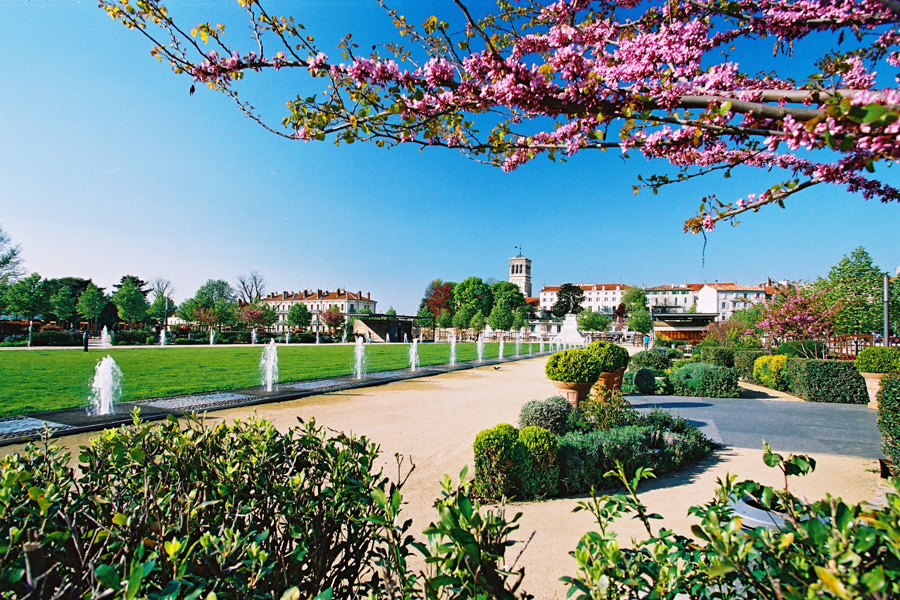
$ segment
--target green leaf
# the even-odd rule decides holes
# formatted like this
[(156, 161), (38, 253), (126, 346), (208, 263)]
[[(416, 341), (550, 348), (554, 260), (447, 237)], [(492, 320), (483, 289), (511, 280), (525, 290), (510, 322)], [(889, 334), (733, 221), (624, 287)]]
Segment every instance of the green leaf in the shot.
[(125, 526), (127, 523), (127, 516), (121, 513), (116, 513), (112, 519), (112, 522), (116, 525), (120, 526)]
[(862, 123), (873, 123), (879, 120), (888, 110), (885, 106), (877, 103), (871, 103), (865, 106), (865, 112), (862, 118)]
[(121, 587), (121, 579), (115, 569), (108, 565), (104, 564), (100, 564), (95, 569), (95, 573), (97, 580), (104, 584), (108, 588), (118, 591)]

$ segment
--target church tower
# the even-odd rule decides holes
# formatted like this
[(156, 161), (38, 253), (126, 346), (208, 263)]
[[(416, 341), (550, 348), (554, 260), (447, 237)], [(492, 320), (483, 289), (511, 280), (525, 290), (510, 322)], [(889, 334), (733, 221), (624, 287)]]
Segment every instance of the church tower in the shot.
[(532, 297), (531, 266), (531, 260), (523, 256), (520, 249), (519, 254), (509, 259), (509, 282), (517, 285), (520, 289), (526, 298)]

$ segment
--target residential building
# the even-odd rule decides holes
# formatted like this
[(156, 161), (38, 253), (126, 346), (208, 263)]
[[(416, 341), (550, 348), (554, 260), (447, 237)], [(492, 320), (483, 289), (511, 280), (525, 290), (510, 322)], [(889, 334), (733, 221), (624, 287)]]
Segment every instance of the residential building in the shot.
[[(576, 284), (583, 290), (585, 298), (582, 304), (582, 308), (587, 308), (594, 312), (612, 313), (622, 301), (622, 297), (625, 291), (631, 287), (621, 283), (607, 283), (603, 284), (587, 283)], [(540, 293), (540, 310), (549, 312), (556, 301), (561, 286), (544, 286)]]
[(723, 283), (706, 284), (697, 293), (697, 310), (701, 313), (719, 313), (718, 321), (726, 320), (737, 310), (747, 308), (754, 304), (765, 301), (766, 295), (766, 289), (759, 286), (749, 286), (739, 285), (733, 282)]
[(697, 291), (703, 287), (703, 283), (698, 285), (685, 283), (677, 286), (675, 284), (655, 286), (645, 290), (648, 302), (648, 306), (652, 309), (654, 313), (660, 312), (665, 313), (683, 313), (687, 312), (689, 308), (695, 304), (697, 300)]
[(285, 291), (279, 294), (272, 293), (261, 300), (273, 308), (278, 316), (278, 320), (273, 327), (274, 331), (281, 332), (287, 331), (291, 328), (287, 323), (287, 313), (294, 304), (303, 303), (312, 315), (312, 321), (311, 330), (323, 332), (327, 330), (326, 326), (319, 321), (319, 314), (333, 306), (346, 316), (360, 313), (364, 311), (375, 313), (377, 301), (372, 300), (369, 291), (364, 296), (361, 291), (353, 293), (343, 289), (333, 291), (319, 290), (305, 290), (297, 293)]

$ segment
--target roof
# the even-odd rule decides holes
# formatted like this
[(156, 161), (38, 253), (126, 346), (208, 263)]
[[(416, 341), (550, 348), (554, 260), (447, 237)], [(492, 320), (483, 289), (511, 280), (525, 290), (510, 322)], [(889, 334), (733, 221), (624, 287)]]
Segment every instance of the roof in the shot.
[(538, 306), (540, 305), (540, 298), (538, 297), (526, 297), (525, 300), (527, 305)]
[[(601, 284), (591, 283), (580, 283), (578, 284), (573, 284), (579, 287), (584, 291), (608, 290), (613, 291), (618, 290), (624, 290), (633, 287), (622, 283), (605, 283)], [(544, 286), (540, 292), (557, 292), (560, 290), (561, 286)]]
[(689, 286), (685, 285), (680, 286), (672, 285), (661, 285), (645, 289), (646, 292), (657, 291), (696, 291), (695, 289)]
[(363, 296), (362, 292), (353, 293), (343, 290), (331, 291), (325, 290), (320, 292), (319, 290), (311, 291), (304, 290), (303, 292), (298, 293), (288, 292), (290, 293), (272, 294), (262, 299), (265, 301), (272, 302), (286, 301), (341, 300), (355, 300), (371, 302), (376, 302), (369, 297)]
[(763, 292), (766, 290), (761, 287), (752, 285), (748, 286), (739, 285), (733, 282), (729, 282), (725, 283), (715, 283), (711, 284), (707, 283), (706, 285), (718, 291), (756, 291)]

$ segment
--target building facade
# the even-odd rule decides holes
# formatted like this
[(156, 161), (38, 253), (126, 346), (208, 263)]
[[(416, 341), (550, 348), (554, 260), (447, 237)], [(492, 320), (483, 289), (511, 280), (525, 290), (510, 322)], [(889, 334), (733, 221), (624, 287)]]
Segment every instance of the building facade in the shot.
[(372, 300), (369, 291), (364, 296), (361, 291), (354, 293), (341, 289), (333, 291), (319, 290), (305, 290), (297, 293), (285, 291), (279, 294), (272, 293), (261, 300), (275, 310), (278, 320), (273, 327), (274, 331), (281, 332), (290, 330), (287, 320), (287, 313), (293, 305), (300, 303), (305, 304), (307, 309), (312, 315), (312, 322), (310, 330), (324, 333), (328, 329), (319, 319), (319, 314), (333, 306), (346, 316), (351, 316), (365, 311), (375, 313), (377, 301)]
[(647, 297), (648, 305), (654, 312), (671, 313), (686, 313), (697, 301), (697, 293), (705, 284), (685, 284), (679, 285), (672, 284), (652, 287), (645, 290)]
[[(586, 283), (576, 284), (583, 290), (585, 298), (581, 306), (594, 312), (612, 313), (622, 301), (622, 297), (626, 290), (632, 287), (621, 283), (608, 283), (604, 284)], [(544, 286), (541, 291), (539, 304), (542, 311), (549, 312), (556, 301), (561, 286)]]
[(766, 299), (766, 291), (764, 287), (739, 285), (733, 282), (723, 283), (706, 284), (697, 293), (697, 311), (701, 313), (719, 313), (718, 321), (725, 321), (737, 310), (747, 308)]

